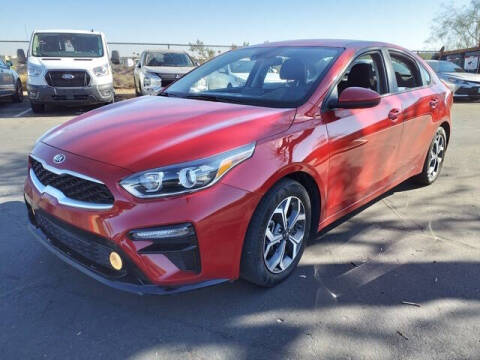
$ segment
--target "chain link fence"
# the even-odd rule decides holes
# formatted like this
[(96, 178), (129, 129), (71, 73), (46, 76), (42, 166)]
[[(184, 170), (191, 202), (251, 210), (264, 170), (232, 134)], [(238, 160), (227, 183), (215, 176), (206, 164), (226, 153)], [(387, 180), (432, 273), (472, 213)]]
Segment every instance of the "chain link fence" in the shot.
[[(171, 43), (166, 43), (116, 42), (107, 42), (110, 52), (115, 50), (119, 52), (121, 64), (113, 66), (114, 76), (114, 86), (117, 88), (124, 88), (129, 89), (133, 88), (133, 67), (135, 62), (143, 51), (149, 49), (164, 49), (181, 50), (185, 51), (200, 63), (210, 58), (235, 48), (235, 45), (204, 44), (199, 41), (191, 44)], [(12, 40), (0, 40), (0, 58), (8, 57), (13, 63), (15, 68), (24, 82), (26, 78), (26, 70), (25, 66), (17, 63), (16, 59), (17, 53), (17, 49), (23, 49), (26, 54), (30, 41)], [(437, 51), (414, 50), (418, 55), (425, 59), (430, 59)]]

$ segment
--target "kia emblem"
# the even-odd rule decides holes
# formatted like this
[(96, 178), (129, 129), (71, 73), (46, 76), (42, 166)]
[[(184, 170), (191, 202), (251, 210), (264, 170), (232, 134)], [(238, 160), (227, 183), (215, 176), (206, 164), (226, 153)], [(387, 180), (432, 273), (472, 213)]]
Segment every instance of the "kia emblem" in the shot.
[(53, 157), (53, 162), (57, 164), (63, 163), (64, 162), (66, 158), (64, 154), (58, 154)]

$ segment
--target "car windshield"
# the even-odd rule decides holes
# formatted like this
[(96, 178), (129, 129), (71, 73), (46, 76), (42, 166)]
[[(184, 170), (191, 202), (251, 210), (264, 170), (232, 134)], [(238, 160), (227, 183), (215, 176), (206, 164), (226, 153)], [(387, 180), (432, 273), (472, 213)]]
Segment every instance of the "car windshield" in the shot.
[(459, 66), (451, 62), (444, 61), (440, 63), (440, 67), (439, 71), (442, 72), (465, 72), (465, 70)]
[(447, 61), (428, 61), (429, 65), (437, 72), (466, 72), (463, 68), (459, 66), (454, 63)]
[(296, 107), (304, 103), (313, 92), (342, 49), (331, 47), (292, 47), (256, 47), (240, 49), (226, 53), (206, 63), (188, 74), (170, 86), (160, 95), (202, 99), (206, 100), (228, 102), (271, 107)]
[(150, 52), (146, 54), (145, 62), (146, 66), (157, 66), (180, 67), (192, 67), (193, 64), (190, 58), (187, 54), (182, 53), (154, 52)]
[(101, 36), (96, 34), (80, 34), (58, 33), (36, 33), (34, 36), (32, 46), (32, 55), (39, 57), (103, 57), (104, 51)]

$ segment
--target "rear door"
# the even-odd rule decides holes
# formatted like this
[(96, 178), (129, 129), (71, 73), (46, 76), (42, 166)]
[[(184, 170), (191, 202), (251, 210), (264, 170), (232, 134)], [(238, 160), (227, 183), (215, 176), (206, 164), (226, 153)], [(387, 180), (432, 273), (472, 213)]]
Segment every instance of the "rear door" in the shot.
[(417, 60), (407, 53), (397, 50), (390, 49), (386, 55), (387, 64), (393, 87), (392, 91), (402, 104), (402, 117), (404, 124), (404, 128), (403, 141), (400, 142), (398, 161), (400, 176), (406, 177), (424, 161), (427, 149), (430, 144), (431, 137), (433, 133), (432, 130), (435, 126), (433, 120), (441, 104), (444, 99), (441, 94), (436, 93), (430, 76), (428, 72)]
[[(355, 59), (334, 89), (327, 102), (339, 95), (343, 89), (354, 86), (367, 87), (382, 94), (380, 104), (370, 108), (348, 109), (331, 109), (324, 112), (322, 118), (326, 123), (329, 138), (330, 150), (327, 203), (327, 216), (331, 216), (361, 201), (373, 193), (379, 192), (390, 183), (397, 170), (397, 165), (396, 161), (402, 133), (401, 104), (397, 97), (391, 95), (383, 52), (379, 50), (375, 50), (363, 54)], [(365, 72), (371, 72), (370, 76), (366, 76)]]

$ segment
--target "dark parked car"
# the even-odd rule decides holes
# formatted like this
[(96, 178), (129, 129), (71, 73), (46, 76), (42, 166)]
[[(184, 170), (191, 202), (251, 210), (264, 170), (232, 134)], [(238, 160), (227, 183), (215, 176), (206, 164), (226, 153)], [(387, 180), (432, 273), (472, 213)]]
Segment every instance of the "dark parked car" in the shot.
[[(24, 190), (32, 231), (45, 246), (65, 261), (98, 280), (120, 289), (142, 293), (162, 293), (242, 278), (262, 286), (273, 286), (287, 278), (295, 269), (309, 240), (321, 229), (411, 177), (425, 185), (433, 183), (440, 174), (450, 135), (451, 92), (419, 57), (400, 47), (386, 43), (337, 40), (305, 40), (264, 44), (239, 49), (218, 56), (182, 77), (157, 96), (144, 96), (103, 107), (81, 115), (52, 130), (38, 140), (29, 157), (29, 171)], [(249, 61), (252, 66), (244, 66), (243, 82), (224, 82), (226, 70)]]
[(23, 90), (21, 81), (16, 71), (12, 67), (12, 63), (9, 61), (4, 61), (0, 58), (0, 98), (6, 97), (10, 97), (14, 102), (23, 102)]
[(444, 80), (453, 92), (454, 98), (459, 98), (480, 99), (480, 74), (467, 72), (459, 66), (451, 62), (443, 60), (428, 60), (427, 62), (442, 80)]

